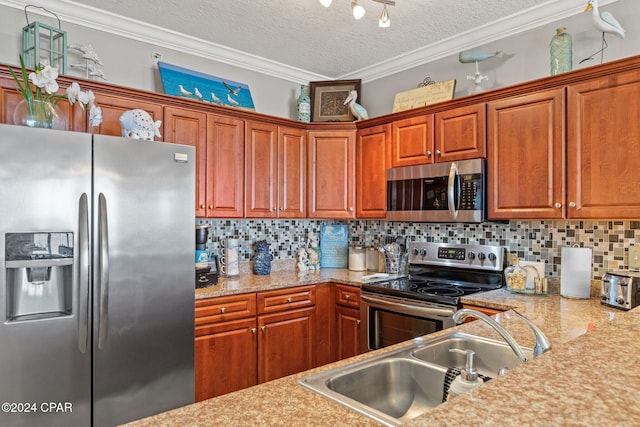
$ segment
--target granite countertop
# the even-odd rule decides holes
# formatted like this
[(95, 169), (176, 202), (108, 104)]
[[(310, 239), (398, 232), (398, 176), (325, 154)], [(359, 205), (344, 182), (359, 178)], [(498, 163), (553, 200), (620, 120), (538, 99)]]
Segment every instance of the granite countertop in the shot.
[[(468, 296), (463, 303), (508, 310), (494, 316), (522, 346), (534, 347), (535, 342), (532, 330), (509, 310), (516, 309), (541, 328), (552, 342), (552, 350), (469, 392), (445, 403), (406, 423), (411, 426), (468, 425), (478, 426), (517, 425), (564, 426), (577, 425), (640, 425), (640, 371), (637, 367), (640, 360), (640, 308), (627, 312), (603, 306), (594, 298), (583, 300), (565, 298), (558, 295), (537, 295), (517, 294), (502, 289)], [(223, 424), (238, 426), (261, 425), (333, 425), (358, 426), (379, 425), (373, 421), (298, 385), (296, 380), (311, 374), (409, 345), (402, 343), (396, 345), (317, 368), (130, 423), (129, 427), (187, 425), (204, 426)], [(359, 285), (363, 274), (342, 270), (322, 270), (296, 282), (291, 280), (297, 272), (273, 272), (270, 277), (240, 277), (237, 284), (229, 286), (226, 279), (220, 281), (218, 290), (198, 290), (195, 298), (200, 298), (327, 281)], [(482, 322), (472, 322), (458, 326), (454, 330), (501, 339), (492, 329)], [(434, 337), (450, 333), (450, 329), (430, 335)]]

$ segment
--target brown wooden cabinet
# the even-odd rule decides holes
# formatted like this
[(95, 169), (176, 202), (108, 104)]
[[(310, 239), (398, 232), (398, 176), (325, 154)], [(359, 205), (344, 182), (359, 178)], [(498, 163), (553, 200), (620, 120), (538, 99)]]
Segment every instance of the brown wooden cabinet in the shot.
[(488, 219), (538, 218), (543, 219), (563, 218), (565, 193), (564, 186), (565, 157), (564, 141), (564, 90), (558, 88), (505, 99), (488, 103), (488, 159), (487, 163), (488, 179)]
[(261, 123), (246, 121), (245, 151), (245, 217), (274, 218), (302, 218), (306, 216), (306, 132), (296, 129)]
[(607, 219), (638, 219), (640, 211), (640, 157), (639, 152), (640, 130), (640, 71), (636, 70), (630, 72), (618, 73), (568, 86), (567, 91), (567, 179), (566, 217), (572, 219), (596, 218)]
[(447, 162), (466, 159), (486, 158), (486, 107), (485, 102), (435, 113), (435, 162)]
[(391, 126), (387, 124), (364, 129), (357, 131), (356, 146), (356, 218), (385, 218), (386, 214), (387, 193), (386, 170), (390, 163), (391, 135)]
[(361, 330), (360, 323), (360, 313), (359, 306), (360, 288), (352, 286), (335, 284), (336, 308), (336, 341), (337, 360), (341, 360), (350, 357), (354, 356), (360, 353)]
[(244, 120), (219, 115), (207, 114), (207, 142), (206, 157), (207, 161), (206, 176), (206, 216), (214, 218), (243, 218), (244, 211)]
[[(504, 310), (473, 305), (467, 304), (463, 304), (462, 308), (468, 309), (472, 309), (480, 312), (489, 316), (492, 316), (496, 314), (504, 312)], [(464, 321), (464, 323), (468, 323), (477, 320), (476, 318), (472, 317), (467, 317)]]
[[(163, 106), (159, 104), (151, 102), (147, 102), (137, 99), (132, 99), (128, 97), (104, 94), (100, 93), (95, 93), (97, 105), (101, 108), (102, 112), (103, 121), (96, 133), (104, 135), (122, 136), (122, 132), (119, 120), (120, 116), (126, 111), (134, 109), (141, 109), (149, 113), (153, 121), (163, 120)], [(161, 137), (155, 137), (154, 140), (159, 141), (164, 141), (164, 133)]]
[(433, 153), (434, 147), (434, 114), (427, 114), (423, 115), (399, 120), (392, 122), (391, 157), (391, 167), (411, 166), (412, 165), (434, 163), (434, 157)]
[(308, 132), (308, 217), (315, 218), (349, 219), (355, 217), (355, 131), (328, 130), (324, 131), (317, 130)]
[(164, 112), (164, 137), (166, 142), (181, 144), (195, 147), (196, 153), (196, 183), (195, 212), (197, 217), (207, 217), (206, 203), (207, 153), (207, 117), (206, 113), (175, 107), (165, 107)]
[(195, 400), (200, 401), (255, 385), (258, 381), (257, 368), (257, 340), (256, 293), (199, 300), (195, 303)]

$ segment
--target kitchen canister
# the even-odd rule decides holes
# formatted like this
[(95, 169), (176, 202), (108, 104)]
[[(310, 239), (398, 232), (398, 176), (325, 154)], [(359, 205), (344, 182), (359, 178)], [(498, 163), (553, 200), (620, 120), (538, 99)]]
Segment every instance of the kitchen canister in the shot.
[(360, 246), (351, 246), (349, 249), (349, 256), (348, 269), (352, 271), (366, 271), (366, 260), (365, 249)]
[(380, 265), (379, 260), (381, 255), (378, 249), (374, 247), (368, 247), (366, 250), (366, 270), (373, 272), (380, 272)]
[(220, 241), (221, 245), (219, 261), (220, 264), (219, 269), (223, 276), (228, 277), (239, 276), (239, 252), (240, 240), (236, 238), (228, 238)]
[(561, 248), (561, 274), (560, 293), (563, 297), (574, 298), (590, 298), (592, 266), (592, 248), (568, 247)]

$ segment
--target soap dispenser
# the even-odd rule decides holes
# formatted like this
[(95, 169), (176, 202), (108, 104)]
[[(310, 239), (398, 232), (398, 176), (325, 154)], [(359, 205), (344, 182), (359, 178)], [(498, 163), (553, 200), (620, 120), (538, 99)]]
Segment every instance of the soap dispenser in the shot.
[(466, 361), (465, 368), (461, 370), (461, 374), (456, 377), (449, 387), (449, 392), (447, 397), (447, 401), (452, 397), (457, 396), (474, 388), (481, 386), (484, 382), (482, 378), (480, 378), (476, 369), (474, 360), (475, 352), (471, 350), (451, 349), (448, 351), (466, 354)]

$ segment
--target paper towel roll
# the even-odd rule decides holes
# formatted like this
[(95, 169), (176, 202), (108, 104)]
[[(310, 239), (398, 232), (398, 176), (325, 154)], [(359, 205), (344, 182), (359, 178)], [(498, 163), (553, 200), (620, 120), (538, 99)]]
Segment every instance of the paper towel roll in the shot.
[(561, 251), (561, 273), (560, 294), (565, 297), (572, 298), (590, 298), (590, 286), (592, 270), (592, 248), (563, 247)]

